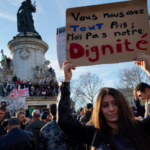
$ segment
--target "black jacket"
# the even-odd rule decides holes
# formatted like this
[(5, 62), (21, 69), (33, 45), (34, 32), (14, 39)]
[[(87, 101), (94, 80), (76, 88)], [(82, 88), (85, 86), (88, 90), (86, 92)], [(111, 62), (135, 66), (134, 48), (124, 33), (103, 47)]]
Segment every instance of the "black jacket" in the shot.
[(36, 150), (40, 149), (38, 147), (39, 142), (40, 132), (41, 128), (47, 123), (45, 122), (40, 120), (36, 120), (32, 122), (27, 126), (26, 126), (25, 130), (32, 132), (34, 136), (36, 149)]
[[(70, 83), (64, 82), (66, 83), (62, 83), (62, 85), (60, 88), (60, 92), (58, 98), (59, 102), (58, 107), (58, 114), (57, 121), (60, 127), (67, 135), (76, 139), (85, 144), (99, 148), (102, 143), (102, 138), (98, 129), (94, 128), (94, 126), (90, 125), (85, 125), (82, 123), (81, 123), (71, 115), (70, 110)], [(150, 138), (150, 116), (140, 122), (138, 121), (139, 124), (142, 128), (144, 133), (144, 131)], [(95, 139), (93, 142), (93, 138), (95, 135)]]
[(9, 133), (5, 135), (0, 138), (0, 150), (33, 150), (35, 149), (35, 145), (33, 137), (33, 134), (30, 132), (21, 130), (21, 129), (16, 127), (16, 128), (11, 129)]
[(0, 126), (0, 137), (6, 134), (7, 134), (7, 132), (1, 124)]
[(15, 75), (13, 78), (13, 81), (17, 81), (17, 77)]

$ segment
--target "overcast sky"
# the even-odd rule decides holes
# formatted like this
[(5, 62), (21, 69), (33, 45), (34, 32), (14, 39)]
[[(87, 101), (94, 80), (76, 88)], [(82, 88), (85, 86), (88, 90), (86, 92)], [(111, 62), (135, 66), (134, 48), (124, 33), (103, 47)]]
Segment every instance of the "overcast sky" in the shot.
[[(51, 66), (55, 69), (57, 77), (57, 78), (62, 77), (62, 74), (58, 66), (56, 51), (56, 28), (60, 27), (65, 26), (65, 11), (67, 8), (99, 4), (117, 2), (122, 1), (120, 0), (36, 0), (37, 6), (37, 11), (34, 15), (33, 13), (33, 18), (35, 22), (35, 28), (38, 33), (42, 36), (43, 41), (44, 41), (49, 45), (49, 49), (45, 56), (45, 58), (51, 62)], [(4, 53), (8, 56), (11, 56), (7, 44), (12, 38), (18, 34), (17, 29), (17, 20), (16, 15), (18, 10), (21, 5), (22, 0), (0, 0), (0, 49), (4, 49)], [(77, 68), (77, 70), (73, 72), (73, 79), (77, 79), (80, 74), (89, 71), (96, 74), (102, 79), (104, 80), (105, 86), (110, 86), (108, 87), (114, 86), (114, 82), (118, 79), (116, 75), (119, 69), (130, 67), (134, 66), (134, 62), (127, 62), (129, 63), (110, 64), (104, 65), (100, 65), (85, 67), (81, 67)], [(148, 0), (149, 11), (150, 13), (150, 0)], [(34, 0), (31, 1), (34, 2)]]

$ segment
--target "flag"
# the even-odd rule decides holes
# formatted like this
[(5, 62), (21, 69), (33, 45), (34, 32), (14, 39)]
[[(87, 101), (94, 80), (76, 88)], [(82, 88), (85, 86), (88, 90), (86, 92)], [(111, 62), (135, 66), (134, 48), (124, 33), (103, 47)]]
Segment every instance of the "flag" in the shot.
[(35, 110), (33, 108), (29, 108), (29, 115), (32, 116), (32, 112)]

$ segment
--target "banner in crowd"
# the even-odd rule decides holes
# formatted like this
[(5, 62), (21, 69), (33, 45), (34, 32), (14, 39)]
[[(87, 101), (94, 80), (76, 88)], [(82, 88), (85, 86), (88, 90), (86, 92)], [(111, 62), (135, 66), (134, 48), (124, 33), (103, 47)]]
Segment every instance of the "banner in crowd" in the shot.
[(29, 96), (29, 92), (28, 88), (24, 88), (26, 89), (14, 90), (13, 90), (10, 96), (11, 97), (18, 97)]
[(99, 64), (116, 63), (121, 62), (134, 61), (135, 56), (140, 53), (150, 54), (150, 43), (149, 26), (149, 22), (147, 4), (147, 0), (137, 0), (133, 1), (130, 1), (99, 5), (83, 7), (73, 8), (67, 9), (66, 14), (66, 57), (67, 61), (71, 61), (77, 66), (82, 66)]
[(14, 110), (20, 110), (20, 108), (24, 109), (25, 105), (25, 97), (21, 97), (13, 99), (9, 100), (11, 99), (5, 100), (7, 99), (1, 99), (1, 103), (3, 101), (7, 102), (6, 103), (7, 108), (9, 111)]
[(56, 35), (56, 40), (57, 54), (58, 62), (60, 69), (62, 68), (63, 64), (64, 61), (65, 63), (66, 59), (66, 27), (60, 27), (62, 28), (57, 28)]

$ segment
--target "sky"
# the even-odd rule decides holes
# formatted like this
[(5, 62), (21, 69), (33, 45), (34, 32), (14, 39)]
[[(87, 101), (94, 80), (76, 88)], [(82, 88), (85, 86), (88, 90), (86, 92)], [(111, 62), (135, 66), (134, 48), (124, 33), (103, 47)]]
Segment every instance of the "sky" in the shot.
[[(50, 60), (51, 64), (50, 64), (55, 70), (57, 78), (62, 78), (62, 73), (59, 68), (57, 59), (56, 50), (56, 28), (57, 28), (65, 26), (66, 19), (65, 18), (65, 13), (67, 8), (78, 7), (83, 6), (100, 4), (116, 2), (123, 1), (121, 0), (36, 0), (37, 10), (37, 11), (33, 16), (35, 28), (38, 33), (42, 36), (43, 41), (44, 41), (49, 45), (49, 49), (45, 55), (46, 60)], [(17, 19), (16, 15), (19, 8), (20, 7), (23, 0), (0, 0), (0, 49), (4, 49), (4, 54), (11, 57), (10, 52), (10, 51), (7, 46), (8, 42), (14, 38), (12, 37), (18, 35), (17, 28)], [(77, 67), (77, 68), (73, 73), (73, 78), (71, 79), (76, 80), (79, 76), (80, 74), (85, 73), (89, 71), (96, 74), (97, 76), (103, 80), (105, 86), (109, 87), (113, 87), (116, 85), (113, 83), (117, 82), (117, 74), (120, 69), (133, 67), (134, 63), (135, 62), (128, 62), (126, 63), (108, 64), (104, 65), (100, 65), (81, 67)], [(148, 9), (150, 13), (150, 0), (148, 0)], [(31, 1), (34, 2), (34, 0)]]

